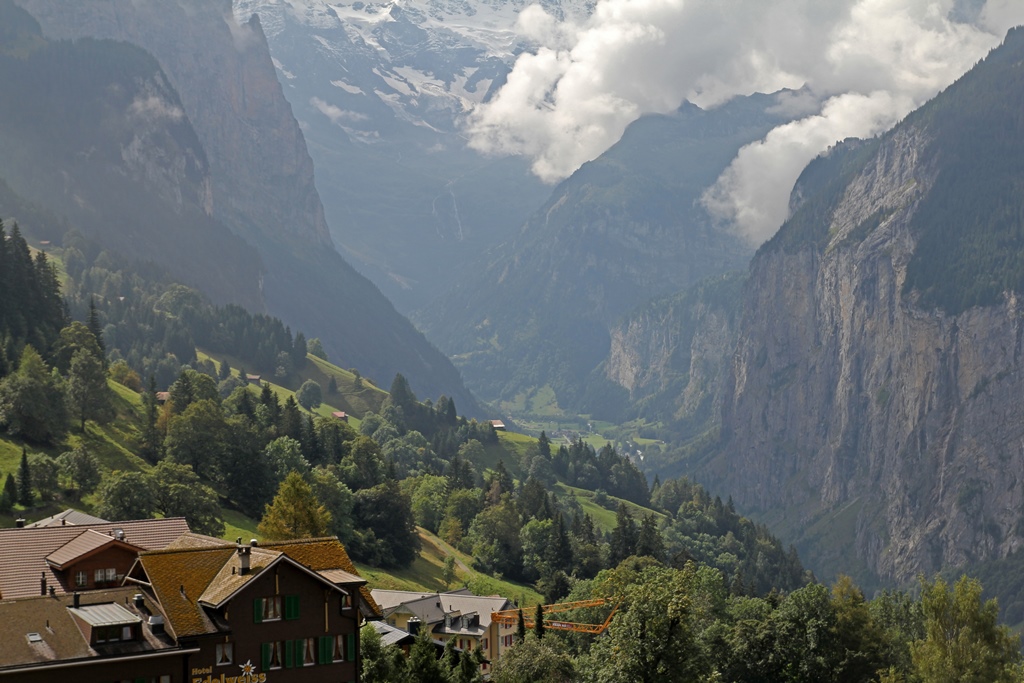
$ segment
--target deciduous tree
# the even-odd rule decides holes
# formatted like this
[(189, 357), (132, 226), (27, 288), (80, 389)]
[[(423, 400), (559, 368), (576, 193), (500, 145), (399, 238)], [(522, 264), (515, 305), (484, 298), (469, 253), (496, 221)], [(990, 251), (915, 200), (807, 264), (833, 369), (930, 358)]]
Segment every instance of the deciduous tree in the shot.
[(1013, 635), (1008, 628), (998, 623), (998, 607), (994, 599), (983, 603), (981, 599), (981, 583), (964, 575), (951, 587), (940, 577), (931, 582), (921, 577), (921, 602), (925, 620), (925, 638), (911, 646), (912, 659), (918, 676), (923, 683), (1007, 683), (1019, 681), (1021, 657), (1019, 636)]
[(321, 385), (313, 380), (306, 380), (295, 393), (295, 398), (299, 405), (308, 410), (312, 411), (319, 407), (323, 400), (323, 395)]

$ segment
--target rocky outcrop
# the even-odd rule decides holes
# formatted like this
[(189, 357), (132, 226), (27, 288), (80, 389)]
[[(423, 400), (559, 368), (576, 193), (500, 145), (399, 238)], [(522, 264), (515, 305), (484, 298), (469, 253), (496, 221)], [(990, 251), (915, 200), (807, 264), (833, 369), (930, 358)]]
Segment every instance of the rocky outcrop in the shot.
[(1007, 293), (999, 306), (975, 307), (957, 315), (917, 308), (913, 296), (902, 295), (907, 266), (918, 239), (910, 228), (913, 213), (932, 186), (937, 167), (921, 153), (928, 146), (927, 128), (905, 124), (867, 151), (871, 156), (846, 186), (818, 243), (785, 243), (785, 232), (761, 250), (751, 267), (734, 361), (725, 385), (722, 456), (704, 473), (745, 508), (762, 512), (803, 542), (800, 549), (826, 575), (839, 570), (838, 559), (850, 560), (848, 545), (868, 572), (889, 581), (903, 581), (919, 573), (1005, 555), (1024, 544), (1020, 523), (1024, 489), (1024, 376), (1021, 353), (1024, 336), (1024, 311), (1016, 294)]

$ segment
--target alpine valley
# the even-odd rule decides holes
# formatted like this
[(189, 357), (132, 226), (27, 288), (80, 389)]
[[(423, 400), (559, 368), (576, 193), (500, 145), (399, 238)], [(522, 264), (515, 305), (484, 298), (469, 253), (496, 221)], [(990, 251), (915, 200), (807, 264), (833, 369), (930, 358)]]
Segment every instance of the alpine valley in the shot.
[[(702, 199), (744, 147), (824, 105), (811, 89), (746, 94), (705, 109), (684, 101), (672, 112), (639, 116), (615, 145), (552, 187), (535, 178), (525, 157), (483, 155), (467, 143), (467, 120), (506, 83), (518, 55), (533, 48), (518, 21), (526, 0), (167, 0), (0, 0), (0, 218), (21, 225), (2, 241), (8, 281), (38, 282), (39, 311), (0, 290), (0, 465), (11, 474), (18, 462), (95, 446), (107, 482), (124, 470), (165, 483), (184, 472), (209, 494), (213, 533), (226, 534), (224, 512), (248, 532), (284, 481), (310, 479), (333, 507), (334, 528), (366, 570), (428, 571), (430, 579), (387, 576), (388, 585), (437, 590), (459, 576), (484, 590), (519, 591), (527, 602), (604, 598), (628, 583), (639, 597), (700, 590), (729, 629), (702, 631), (694, 652), (727, 641), (756, 650), (753, 622), (779, 624), (803, 591), (831, 609), (857, 591), (843, 574), (870, 592), (910, 586), (916, 576), (966, 571), (981, 575), (1011, 624), (1024, 624), (1024, 100), (1024, 27), (946, 89), (877, 138), (840, 140), (806, 166), (790, 196), (789, 215), (774, 237), (758, 247), (711, 215)], [(33, 441), (12, 418), (11, 387), (29, 375), (56, 395), (71, 383), (71, 356), (92, 352), (97, 386), (116, 392), (105, 411), (80, 411)], [(584, 0), (548, 0), (541, 5), (550, 16), (585, 22), (597, 5)], [(609, 637), (588, 653), (593, 680), (641, 680), (593, 674), (613, 658)], [(877, 659), (912, 671), (910, 636), (893, 626), (903, 649)], [(707, 677), (740, 660), (720, 651)], [(635, 588), (658, 571), (674, 572), (672, 581)], [(764, 669), (728, 680), (773, 680)], [(137, 374), (159, 375), (147, 392)], [(832, 597), (815, 580), (838, 581)], [(584, 429), (550, 430), (561, 420)]]

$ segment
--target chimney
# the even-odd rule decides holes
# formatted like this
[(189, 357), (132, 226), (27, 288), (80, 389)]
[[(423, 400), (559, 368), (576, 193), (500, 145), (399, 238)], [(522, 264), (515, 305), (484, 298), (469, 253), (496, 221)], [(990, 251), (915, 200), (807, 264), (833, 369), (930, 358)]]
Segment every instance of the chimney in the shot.
[(412, 635), (418, 635), (421, 625), (421, 621), (417, 618), (411, 618), (407, 623), (407, 628), (408, 632)]
[(77, 591), (73, 593), (73, 607), (77, 609), (78, 608), (80, 607), (80, 595)]
[(258, 540), (254, 538), (250, 540), (250, 546), (253, 547), (257, 547), (258, 545)]
[(16, 528), (24, 528), (26, 523), (25, 519), (19, 517), (16, 521)]
[(135, 593), (134, 596), (134, 606), (140, 610), (144, 605), (144, 596), (140, 593)]
[(55, 587), (51, 586), (49, 588), (49, 593), (50, 597), (55, 597)]
[(240, 575), (247, 575), (250, 571), (251, 547), (245, 546), (238, 547), (239, 565), (240, 563), (239, 572)]
[(47, 581), (45, 571), (41, 571), (40, 583), (41, 591), (40, 595), (45, 596), (47, 593)]

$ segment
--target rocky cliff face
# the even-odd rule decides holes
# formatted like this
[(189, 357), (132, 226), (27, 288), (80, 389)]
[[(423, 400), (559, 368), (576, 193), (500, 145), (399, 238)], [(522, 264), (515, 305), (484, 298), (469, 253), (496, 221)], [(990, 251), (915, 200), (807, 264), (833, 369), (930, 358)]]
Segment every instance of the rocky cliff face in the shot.
[(234, 22), (230, 0), (211, 2), (184, 0), (173, 2), (138, 1), (67, 3), (50, 0), (18, 0), (40, 23), (45, 34), (54, 38), (109, 38), (141, 45), (156, 57), (179, 94), (185, 114), (191, 121), (210, 160), (212, 187), (209, 205), (215, 216), (244, 237), (275, 241), (282, 237), (327, 246), (331, 241), (313, 179), (313, 165), (291, 108), (283, 96), (258, 18), (240, 26)]
[(631, 402), (650, 419), (672, 423), (677, 437), (688, 438), (717, 424), (725, 377), (731, 360), (738, 324), (743, 274), (736, 273), (709, 279), (676, 296), (652, 302), (633, 312), (612, 329), (610, 352), (601, 369), (604, 376), (627, 391)]
[[(903, 284), (920, 235), (912, 228), (914, 214), (933, 188), (942, 163), (941, 140), (932, 139), (926, 118), (918, 118), (873, 143), (843, 144), (820, 164), (830, 166), (837, 202), (822, 214), (820, 205), (799, 207), (788, 225), (755, 256), (747, 284), (736, 354), (724, 389), (722, 453), (704, 474), (746, 509), (756, 510), (798, 539), (812, 566), (829, 574), (859, 560), (863, 571), (893, 582), (982, 559), (1002, 557), (1023, 545), (1021, 506), (1024, 500), (1024, 376), (1024, 312), (1017, 294), (1007, 291), (998, 305), (971, 308), (957, 315), (917, 307), (914, 293), (903, 294)], [(822, 215), (826, 217), (811, 239), (793, 236)], [(805, 171), (806, 180), (822, 169)]]

